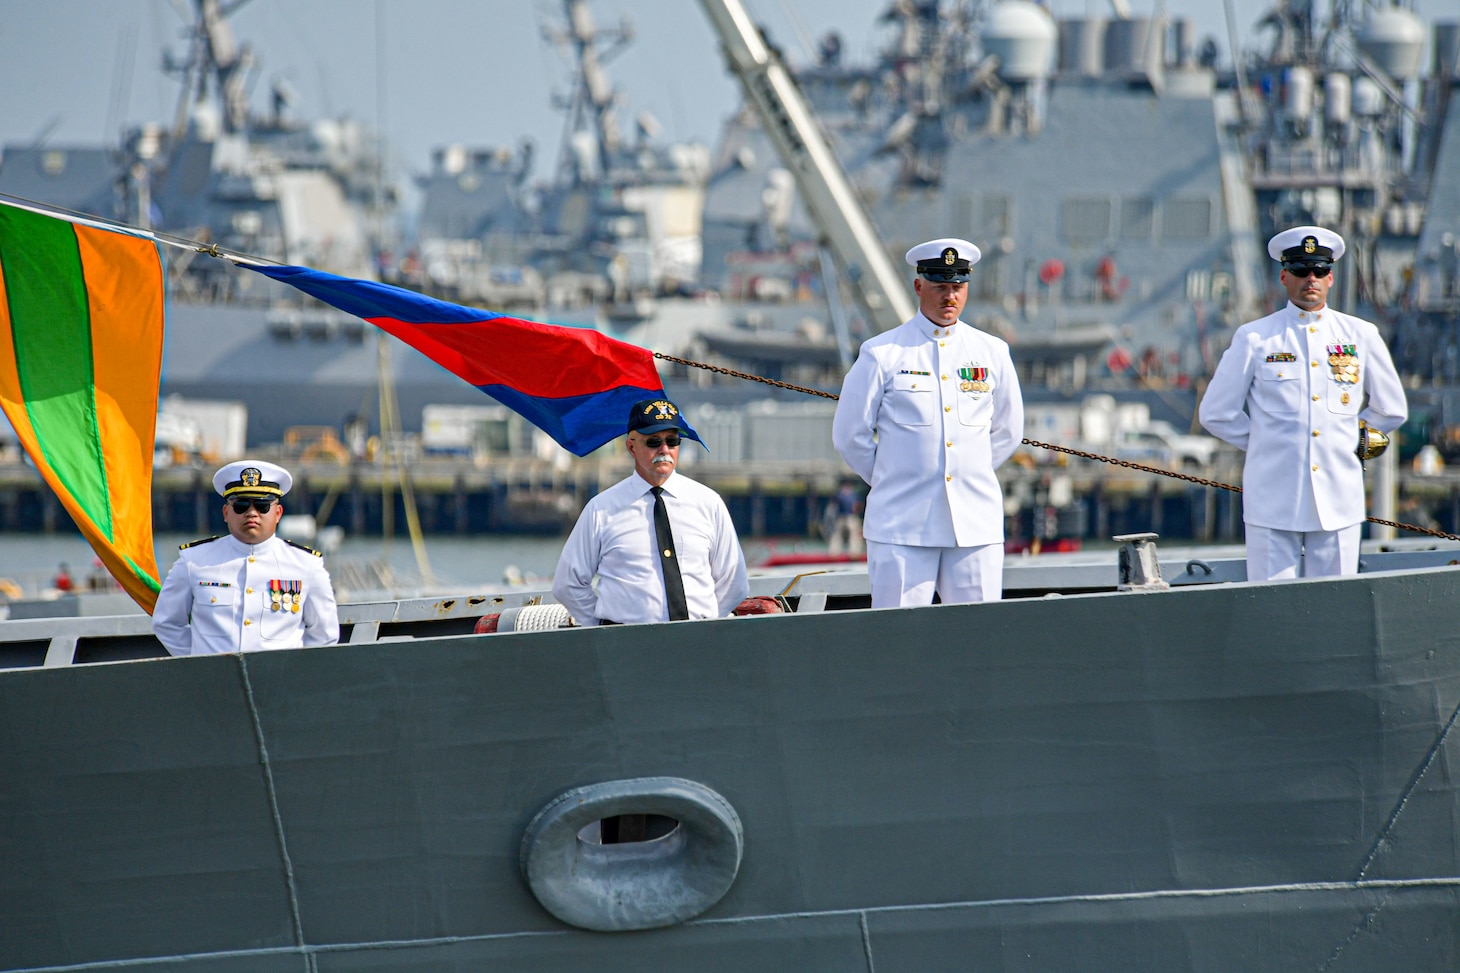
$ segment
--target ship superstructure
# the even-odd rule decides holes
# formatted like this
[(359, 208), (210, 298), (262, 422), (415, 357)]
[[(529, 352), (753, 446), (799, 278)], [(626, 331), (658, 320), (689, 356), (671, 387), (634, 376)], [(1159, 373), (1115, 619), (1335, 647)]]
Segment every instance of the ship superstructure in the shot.
[[(1456, 215), (1442, 179), (1454, 69), (1455, 24), (1434, 24), (1431, 66), (1421, 64), (1427, 29), (1409, 10), (1384, 4), (1335, 2), (1322, 17), (1312, 3), (1279, 3), (1263, 22), (1273, 42), (1219, 70), (1214, 40), (1198, 43), (1189, 21), (1114, 8), (1116, 16), (1055, 19), (1037, 3), (893, 3), (884, 17), (890, 37), (874, 64), (847, 65), (835, 34), (822, 40), (818, 62), (796, 75), (894, 255), (924, 238), (957, 233), (980, 243), (985, 258), (975, 269), (966, 319), (1009, 338), (1031, 385), (1073, 388), (1133, 376), (1139, 385), (1189, 389), (1209, 372), (1230, 328), (1271, 306), (1272, 270), (1261, 245), (1278, 228), (1310, 221), (1336, 226), (1358, 245), (1344, 305), (1398, 327), (1403, 304), (1441, 301), (1453, 292)], [(818, 236), (755, 115), (746, 109), (725, 128), (705, 204), (705, 282), (746, 298), (792, 293), (797, 276), (811, 273), (805, 242)], [(1411, 370), (1428, 378), (1431, 368), (1411, 355)]]
[(421, 287), (451, 299), (499, 307), (568, 308), (596, 306), (607, 320), (625, 324), (649, 316), (654, 298), (694, 288), (700, 265), (700, 224), (709, 151), (694, 143), (665, 144), (658, 139), (659, 122), (645, 112), (633, 120), (633, 137), (626, 135), (620, 113), (624, 97), (608, 76), (607, 65), (634, 41), (633, 25), (627, 20), (610, 29), (596, 26), (588, 0), (562, 0), (562, 19), (544, 24), (543, 35), (569, 66), (568, 84), (556, 101), (565, 118), (556, 174), (544, 182), (531, 181), (535, 150), (529, 142), (512, 149), (447, 146), (434, 151), (432, 171), (420, 180), (424, 199), (418, 231), (424, 274)]

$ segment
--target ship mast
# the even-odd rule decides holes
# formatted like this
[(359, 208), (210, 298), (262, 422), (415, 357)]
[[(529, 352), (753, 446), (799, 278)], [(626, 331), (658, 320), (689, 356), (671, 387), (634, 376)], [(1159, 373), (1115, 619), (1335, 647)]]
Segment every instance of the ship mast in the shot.
[(229, 17), (250, 0), (234, 0), (230, 4), (217, 0), (194, 0), (195, 18), (190, 31), (191, 48), (188, 58), (180, 63), (165, 57), (164, 69), (184, 76), (174, 123), (174, 141), (183, 137), (193, 105), (207, 101), (210, 85), (216, 89), (221, 110), (223, 131), (230, 133), (242, 132), (248, 123), (248, 75), (254, 64), (253, 52), (247, 44), (239, 45), (229, 24)]
[(615, 29), (596, 28), (587, 0), (563, 0), (566, 27), (544, 29), (544, 37), (565, 52), (575, 69), (572, 92), (560, 105), (566, 109), (566, 123), (559, 165), (566, 182), (574, 184), (592, 180), (593, 176), (586, 168), (579, 143), (583, 138), (591, 138), (599, 177), (606, 178), (622, 145), (617, 115), (618, 95), (604, 69), (606, 64), (632, 41), (634, 31), (626, 19)]

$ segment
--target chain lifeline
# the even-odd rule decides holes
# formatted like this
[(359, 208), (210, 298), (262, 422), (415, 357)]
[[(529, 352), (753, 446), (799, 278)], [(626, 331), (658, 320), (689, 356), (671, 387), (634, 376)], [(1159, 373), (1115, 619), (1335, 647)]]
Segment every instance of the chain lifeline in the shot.
[[(1023, 438), (1020, 443), (1027, 445), (1138, 471), (1172, 478), (1208, 487), (1239, 493), (1243, 492), (1241, 486), (1106, 456), (1090, 452)], [(806, 394), (837, 400), (839, 395), (717, 366), (655, 352), (653, 357), (660, 359)], [(1460, 541), (1460, 535), (1400, 522), (1391, 521), (1367, 516), (1367, 522), (1415, 533), (1451, 540)]]
[(839, 395), (796, 385), (723, 367), (698, 362), (654, 351), (652, 357), (733, 377), (752, 381), (806, 394), (837, 400)]

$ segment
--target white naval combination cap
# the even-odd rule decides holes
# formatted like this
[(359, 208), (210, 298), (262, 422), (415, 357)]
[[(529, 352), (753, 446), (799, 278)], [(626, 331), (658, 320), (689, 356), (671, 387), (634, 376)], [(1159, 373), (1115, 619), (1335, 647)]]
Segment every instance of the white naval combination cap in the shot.
[(1306, 265), (1328, 265), (1342, 257), (1346, 249), (1345, 240), (1338, 234), (1325, 228), (1316, 226), (1299, 226), (1281, 232), (1272, 237), (1267, 247), (1270, 258), (1285, 264)]
[(968, 283), (970, 267), (981, 259), (981, 252), (977, 246), (966, 240), (955, 238), (940, 238), (917, 245), (906, 252), (905, 259), (908, 264), (914, 266), (921, 277), (936, 283)]
[(212, 482), (216, 491), (226, 499), (233, 497), (281, 497), (292, 488), (292, 476), (286, 469), (275, 464), (263, 461), (243, 460), (225, 465), (216, 472)]

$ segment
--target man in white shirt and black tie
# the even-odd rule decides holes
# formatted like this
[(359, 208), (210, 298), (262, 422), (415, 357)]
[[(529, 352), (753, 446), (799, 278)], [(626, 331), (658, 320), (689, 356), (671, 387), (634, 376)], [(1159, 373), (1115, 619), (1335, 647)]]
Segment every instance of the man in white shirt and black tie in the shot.
[(588, 501), (566, 543), (555, 572), (553, 594), (580, 625), (622, 624), (725, 617), (748, 595), (747, 571), (738, 538), (723, 500), (712, 490), (676, 472), (683, 426), (679, 408), (665, 398), (635, 402), (629, 417), (626, 448), (635, 461), (633, 474)]

